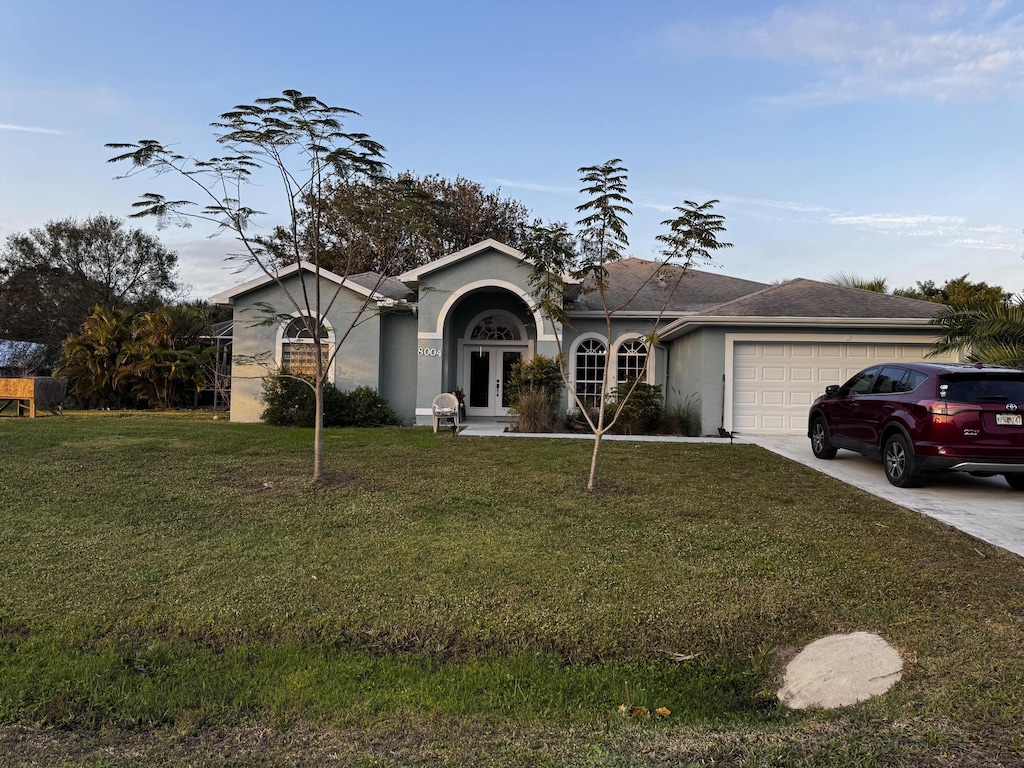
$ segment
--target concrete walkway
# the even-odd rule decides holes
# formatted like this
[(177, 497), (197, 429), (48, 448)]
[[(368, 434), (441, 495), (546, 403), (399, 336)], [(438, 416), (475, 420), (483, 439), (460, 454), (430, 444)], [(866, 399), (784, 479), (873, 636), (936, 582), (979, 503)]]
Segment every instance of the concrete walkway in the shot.
[[(978, 478), (962, 473), (948, 473), (929, 476), (924, 488), (900, 489), (889, 484), (880, 463), (841, 449), (834, 460), (828, 461), (815, 459), (807, 437), (770, 437), (748, 436), (735, 442), (754, 444), (910, 510), (931, 517), (979, 539), (1020, 556), (1024, 556), (1024, 493), (1011, 489), (1002, 477)], [(580, 439), (593, 439), (590, 434), (529, 434), (505, 432), (506, 423), (471, 422), (459, 434), (463, 436), (490, 436)], [(726, 443), (722, 438), (695, 438), (664, 436), (632, 436), (608, 435), (603, 439), (645, 442)]]

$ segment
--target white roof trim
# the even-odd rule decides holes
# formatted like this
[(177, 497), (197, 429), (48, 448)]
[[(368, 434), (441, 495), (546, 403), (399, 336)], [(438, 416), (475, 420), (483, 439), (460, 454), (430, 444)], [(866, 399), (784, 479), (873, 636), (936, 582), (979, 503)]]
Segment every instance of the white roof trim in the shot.
[(719, 326), (723, 325), (764, 327), (773, 326), (812, 326), (820, 329), (831, 328), (876, 328), (899, 329), (933, 328), (930, 318), (897, 318), (885, 317), (881, 318), (782, 316), (691, 316), (677, 319), (663, 328), (661, 334), (663, 341), (692, 331), (707, 325)]
[[(315, 265), (305, 260), (298, 263), (293, 263), (279, 270), (272, 275), (266, 274), (246, 282), (210, 297), (209, 302), (216, 304), (232, 304), (236, 297), (250, 292), (282, 279), (289, 277), (301, 269), (316, 275), (317, 269)], [(348, 278), (339, 275), (323, 268), (319, 268), (320, 277), (337, 285), (345, 287), (357, 293), (378, 301), (386, 299), (384, 295), (360, 285)]]

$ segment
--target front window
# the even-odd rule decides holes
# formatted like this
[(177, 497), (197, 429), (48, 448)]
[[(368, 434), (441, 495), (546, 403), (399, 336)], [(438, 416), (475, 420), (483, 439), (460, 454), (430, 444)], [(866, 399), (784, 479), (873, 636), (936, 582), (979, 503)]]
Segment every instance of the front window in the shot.
[(606, 346), (601, 340), (593, 338), (582, 341), (577, 347), (575, 355), (575, 369), (574, 373), (576, 394), (584, 405), (590, 407), (597, 407), (600, 403), (601, 390), (604, 377), (606, 358)]
[(620, 385), (624, 385), (628, 382), (646, 376), (646, 368), (648, 351), (645, 343), (638, 338), (624, 342), (619, 346), (617, 354), (617, 381)]
[[(309, 318), (299, 317), (290, 321), (283, 334), (281, 357), (281, 367), (294, 374), (316, 376), (316, 357), (317, 347), (310, 326), (312, 324)], [(327, 365), (330, 350), (329, 333), (324, 323), (319, 323), (320, 355), (323, 366)]]

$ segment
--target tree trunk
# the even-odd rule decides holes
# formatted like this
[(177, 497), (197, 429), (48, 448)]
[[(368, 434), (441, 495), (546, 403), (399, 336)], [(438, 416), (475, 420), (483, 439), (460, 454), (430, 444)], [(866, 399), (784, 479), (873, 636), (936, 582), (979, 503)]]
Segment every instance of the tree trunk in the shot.
[(314, 388), (315, 398), (314, 446), (313, 481), (318, 483), (323, 481), (323, 431), (324, 427), (323, 410), (323, 384), (322, 380), (318, 380)]
[(595, 433), (594, 446), (590, 470), (587, 487), (588, 491), (595, 491), (599, 459), (601, 440), (604, 434), (599, 431)]

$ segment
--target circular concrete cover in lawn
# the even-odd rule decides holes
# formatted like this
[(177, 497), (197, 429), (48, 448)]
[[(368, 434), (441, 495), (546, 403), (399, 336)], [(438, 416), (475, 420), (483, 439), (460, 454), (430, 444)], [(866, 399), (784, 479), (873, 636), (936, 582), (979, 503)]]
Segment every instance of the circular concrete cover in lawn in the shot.
[(902, 661), (897, 651), (880, 636), (865, 632), (827, 636), (806, 646), (787, 666), (783, 684), (777, 695), (780, 702), (794, 710), (812, 707), (833, 708), (850, 705), (884, 693), (901, 678)]

